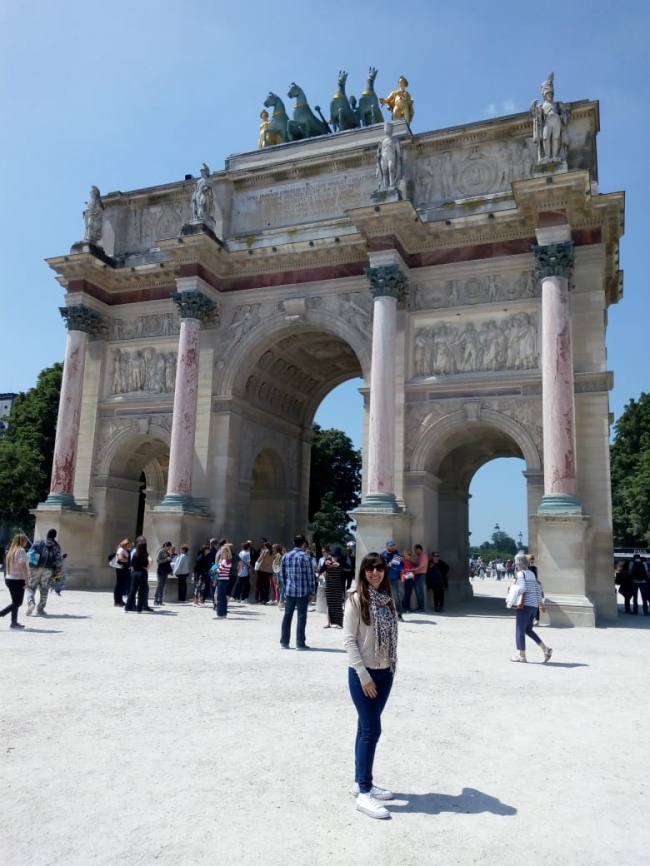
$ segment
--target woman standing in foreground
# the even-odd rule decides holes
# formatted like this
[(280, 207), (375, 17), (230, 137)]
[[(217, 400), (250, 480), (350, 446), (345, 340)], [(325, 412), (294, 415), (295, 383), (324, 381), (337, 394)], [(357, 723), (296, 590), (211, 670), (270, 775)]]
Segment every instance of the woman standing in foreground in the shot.
[(348, 676), (350, 693), (358, 714), (358, 722), (355, 746), (355, 782), (353, 793), (356, 797), (356, 809), (371, 817), (383, 819), (390, 818), (390, 812), (378, 801), (394, 799), (391, 791), (373, 785), (373, 765), (376, 747), (381, 734), (381, 715), (391, 691), (397, 660), (397, 614), (393, 600), (386, 562), (379, 553), (368, 553), (361, 562), (356, 590), (350, 595), (346, 605), (344, 619), (344, 645), (348, 653), (349, 667)]
[(29, 541), (23, 533), (14, 536), (7, 554), (5, 564), (5, 583), (10, 593), (11, 603), (0, 612), (0, 617), (4, 617), (7, 613), (11, 613), (10, 629), (21, 629), (25, 626), (17, 622), (18, 610), (23, 603), (26, 585), (29, 578), (28, 557), (26, 551)]
[(528, 567), (528, 556), (520, 551), (515, 558), (515, 566), (517, 570), (517, 584), (523, 592), (522, 598), (519, 606), (516, 610), (516, 647), (519, 653), (511, 658), (512, 662), (527, 662), (525, 647), (526, 636), (530, 637), (542, 650), (544, 654), (544, 663), (549, 661), (553, 651), (543, 643), (539, 637), (533, 630), (533, 622), (537, 614), (538, 608), (544, 613), (546, 609), (540, 586), (534, 574)]

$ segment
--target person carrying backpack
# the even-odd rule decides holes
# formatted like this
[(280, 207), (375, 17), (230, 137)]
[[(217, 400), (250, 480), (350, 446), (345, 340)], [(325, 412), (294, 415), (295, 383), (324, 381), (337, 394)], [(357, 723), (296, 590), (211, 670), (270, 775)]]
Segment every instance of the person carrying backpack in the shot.
[[(61, 568), (63, 560), (60, 546), (56, 540), (57, 530), (52, 528), (48, 532), (45, 540), (35, 541), (28, 553), (29, 567), (29, 578), (27, 586), (27, 608), (26, 615), (31, 616), (36, 611), (37, 615), (47, 615), (45, 608), (50, 587), (55, 571)], [(38, 606), (36, 606), (35, 593), (38, 588), (40, 596)]]

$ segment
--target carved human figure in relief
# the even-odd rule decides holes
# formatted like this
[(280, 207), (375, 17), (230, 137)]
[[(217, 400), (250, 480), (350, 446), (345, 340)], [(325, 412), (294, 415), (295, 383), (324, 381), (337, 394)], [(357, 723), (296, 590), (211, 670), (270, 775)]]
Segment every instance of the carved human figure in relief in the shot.
[(102, 236), (104, 207), (100, 195), (99, 189), (95, 186), (91, 186), (90, 193), (90, 198), (83, 213), (85, 225), (85, 231), (84, 240), (97, 245), (100, 241)]
[(385, 134), (378, 146), (377, 153), (377, 174), (380, 190), (387, 190), (396, 189), (398, 184), (402, 177), (403, 171), (402, 155), (399, 140), (393, 137), (393, 123), (387, 122), (384, 126)]
[(340, 314), (344, 318), (355, 328), (363, 334), (367, 334), (370, 326), (369, 315), (367, 311), (353, 300), (350, 294), (347, 293), (340, 296)]
[(202, 221), (211, 226), (214, 222), (214, 209), (215, 205), (214, 192), (214, 187), (210, 175), (210, 168), (204, 163), (200, 171), (200, 177), (196, 183), (193, 193), (192, 198), (193, 219)]
[(404, 76), (400, 76), (398, 83), (398, 89), (394, 90), (385, 98), (380, 98), (380, 103), (387, 106), (391, 112), (393, 120), (404, 119), (409, 127), (414, 115), (414, 110), (413, 99), (406, 89), (409, 85), (408, 81)]
[(554, 101), (554, 74), (552, 71), (541, 86), (543, 101), (540, 105), (536, 99), (531, 105), (530, 112), (533, 118), (533, 141), (537, 144), (538, 154), (538, 163), (561, 161), (566, 159), (567, 141), (567, 127), (571, 116), (570, 111), (563, 103)]

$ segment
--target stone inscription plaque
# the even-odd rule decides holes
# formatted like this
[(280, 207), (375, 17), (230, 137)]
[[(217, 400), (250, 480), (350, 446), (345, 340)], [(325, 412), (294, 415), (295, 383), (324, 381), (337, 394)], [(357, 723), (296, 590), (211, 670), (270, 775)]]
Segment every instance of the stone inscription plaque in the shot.
[(328, 219), (343, 217), (348, 209), (369, 204), (371, 194), (377, 187), (376, 173), (375, 169), (320, 179), (280, 184), (265, 189), (244, 191), (237, 194), (233, 208), (233, 234), (240, 234), (272, 228), (286, 227)]

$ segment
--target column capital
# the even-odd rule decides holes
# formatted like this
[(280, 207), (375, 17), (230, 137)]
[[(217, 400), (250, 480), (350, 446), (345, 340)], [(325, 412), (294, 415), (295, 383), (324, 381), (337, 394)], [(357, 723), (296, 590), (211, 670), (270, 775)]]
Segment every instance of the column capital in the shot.
[(408, 295), (408, 279), (401, 269), (398, 264), (392, 264), (373, 267), (369, 267), (364, 270), (370, 284), (370, 290), (375, 300), (380, 297), (392, 297), (401, 302), (407, 301)]
[(176, 292), (171, 296), (178, 309), (180, 318), (192, 318), (197, 319), (202, 323), (206, 324), (210, 322), (218, 321), (219, 313), (217, 305), (200, 291), (196, 290)]
[(533, 245), (532, 249), (535, 259), (535, 268), (537, 276), (540, 280), (555, 276), (570, 279), (574, 265), (575, 257), (574, 245), (572, 241), (552, 243), (542, 245)]
[(109, 327), (108, 319), (98, 312), (82, 304), (78, 304), (59, 308), (60, 313), (66, 324), (68, 331), (79, 331), (84, 332), (92, 336), (104, 336), (108, 333)]

